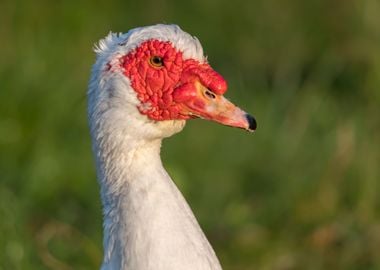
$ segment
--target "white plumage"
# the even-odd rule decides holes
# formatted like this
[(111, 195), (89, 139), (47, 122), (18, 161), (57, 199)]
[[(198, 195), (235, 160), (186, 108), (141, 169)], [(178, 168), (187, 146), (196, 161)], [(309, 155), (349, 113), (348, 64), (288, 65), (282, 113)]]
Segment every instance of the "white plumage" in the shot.
[(104, 259), (101, 269), (157, 270), (180, 269), (186, 270), (207, 269), (221, 269), (219, 261), (197, 222), (190, 208), (162, 165), (160, 157), (161, 140), (182, 130), (186, 120), (174, 120), (156, 121), (141, 113), (138, 108), (141, 104), (129, 78), (123, 74), (123, 67), (113, 63), (120, 61), (120, 57), (129, 53), (145, 41), (153, 39), (170, 42), (177, 50), (182, 52), (184, 59), (194, 59), (200, 62), (206, 62), (201, 45), (197, 39), (182, 31), (177, 25), (155, 25), (131, 30), (126, 34), (109, 34), (105, 39), (101, 40), (96, 48), (97, 59), (92, 71), (88, 94), (88, 112), (94, 153), (96, 157), (97, 172), (101, 190), (104, 218)]

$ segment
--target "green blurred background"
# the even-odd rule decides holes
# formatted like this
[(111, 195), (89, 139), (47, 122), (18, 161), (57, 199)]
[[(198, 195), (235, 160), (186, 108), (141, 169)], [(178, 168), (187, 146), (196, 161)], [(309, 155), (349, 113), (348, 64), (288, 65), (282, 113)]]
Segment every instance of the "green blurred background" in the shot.
[(214, 0), (178, 1), (170, 0), (110, 1), (43, 1), (0, 0), (0, 269), (98, 269), (102, 258), (102, 215), (86, 119), (86, 90), (91, 66), (94, 61), (93, 44), (110, 31), (124, 32), (133, 27), (158, 23), (175, 23), (200, 39), (211, 64), (229, 81), (229, 98), (257, 117), (258, 129), (254, 135), (201, 120), (191, 120), (183, 132), (165, 141), (162, 155), (166, 167), (189, 202), (219, 257), (225, 269), (380, 269), (380, 2), (376, 0), (292, 0), (218, 1)]

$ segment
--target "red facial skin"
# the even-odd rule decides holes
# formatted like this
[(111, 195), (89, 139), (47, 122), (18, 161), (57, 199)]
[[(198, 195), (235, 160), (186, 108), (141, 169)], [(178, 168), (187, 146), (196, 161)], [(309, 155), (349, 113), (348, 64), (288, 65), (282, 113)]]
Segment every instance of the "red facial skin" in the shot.
[[(143, 43), (131, 52), (120, 59), (120, 64), (123, 69), (123, 73), (130, 79), (131, 85), (136, 92), (141, 104), (138, 108), (142, 114), (147, 115), (150, 119), (158, 121), (163, 120), (188, 119), (196, 117), (200, 117), (216, 121), (224, 124), (243, 128), (247, 129), (248, 125), (244, 112), (236, 107), (222, 96), (227, 91), (227, 83), (221, 75), (212, 69), (208, 63), (201, 63), (193, 59), (184, 60), (182, 53), (174, 48), (170, 42), (164, 42), (156, 40), (150, 40)], [(161, 57), (163, 66), (155, 65), (151, 62), (152, 57)]]

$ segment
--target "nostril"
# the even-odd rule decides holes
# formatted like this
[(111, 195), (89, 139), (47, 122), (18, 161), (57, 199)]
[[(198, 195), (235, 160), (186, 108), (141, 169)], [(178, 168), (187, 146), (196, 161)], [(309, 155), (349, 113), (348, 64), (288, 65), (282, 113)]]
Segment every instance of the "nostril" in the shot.
[(255, 131), (257, 127), (257, 123), (254, 117), (248, 114), (245, 115), (247, 120), (249, 124), (248, 130), (249, 129), (251, 131)]
[(215, 99), (216, 98), (215, 94), (210, 91), (211, 90), (206, 90), (205, 93), (206, 96), (212, 99)]

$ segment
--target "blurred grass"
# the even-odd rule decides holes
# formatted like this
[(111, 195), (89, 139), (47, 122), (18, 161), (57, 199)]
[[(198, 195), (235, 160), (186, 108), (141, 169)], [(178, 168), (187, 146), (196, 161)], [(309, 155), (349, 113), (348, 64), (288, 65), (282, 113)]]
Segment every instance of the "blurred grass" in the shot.
[(226, 269), (380, 269), (380, 165), (380, 3), (376, 0), (290, 1), (260, 0), (250, 1), (143, 1), (19, 1), (1, 0), (0, 5), (0, 172), (0, 269), (97, 269), (101, 261), (101, 210), (86, 121), (86, 87), (94, 55), (91, 50), (92, 45), (109, 31), (124, 32), (133, 27), (158, 23), (175, 23), (200, 39), (212, 65), (229, 80), (228, 97), (256, 116), (259, 127), (254, 135), (199, 120), (191, 121), (182, 133), (164, 142), (163, 158), (167, 168), (188, 200)]

